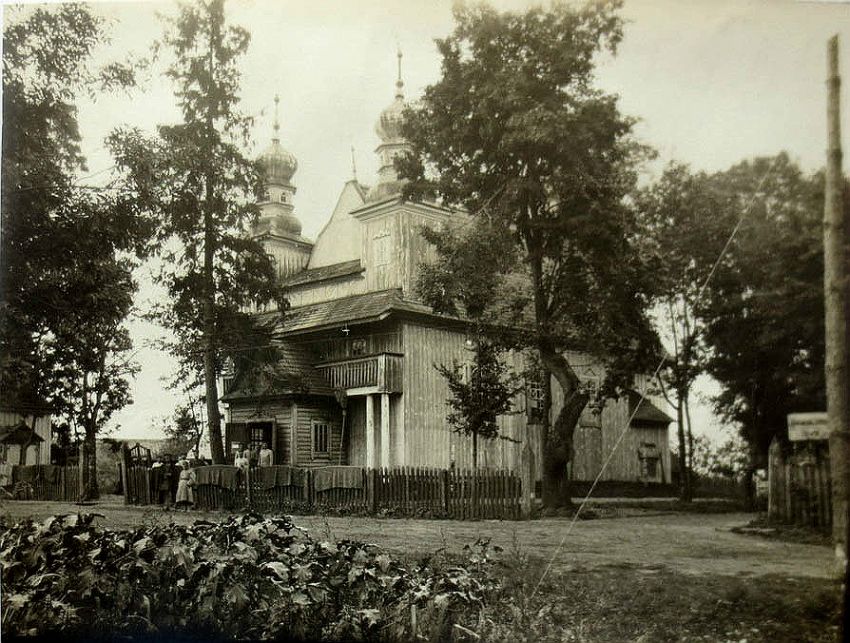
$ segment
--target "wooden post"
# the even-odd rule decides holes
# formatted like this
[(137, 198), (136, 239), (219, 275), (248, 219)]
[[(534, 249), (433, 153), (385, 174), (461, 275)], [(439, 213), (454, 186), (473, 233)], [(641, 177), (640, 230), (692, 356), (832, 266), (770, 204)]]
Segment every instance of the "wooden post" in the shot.
[(377, 465), (375, 455), (375, 429), (374, 406), (374, 396), (370, 393), (366, 398), (366, 464), (367, 468), (374, 469)]
[(439, 479), (440, 491), (441, 506), (445, 516), (448, 517), (449, 513), (449, 473), (446, 469), (440, 471)]
[(848, 536), (850, 505), (847, 498), (850, 491), (850, 398), (848, 394), (847, 296), (845, 249), (849, 230), (844, 212), (844, 178), (842, 174), (842, 154), (840, 136), (840, 79), (838, 65), (838, 36), (834, 35), (828, 42), (827, 158), (824, 221), (824, 265), (826, 362), (825, 367), (832, 479), (833, 519), (833, 540), (835, 545), (836, 565), (845, 578), (845, 609), (848, 601), (846, 588), (850, 577), (848, 562)]
[(388, 393), (381, 393), (381, 413), (380, 424), (381, 446), (381, 467), (390, 468), (390, 397)]
[(769, 521), (775, 520), (781, 521), (783, 517), (785, 502), (784, 494), (787, 493), (787, 483), (783, 480), (785, 469), (785, 463), (780, 442), (775, 436), (769, 448), (768, 465), (768, 517)]
[(84, 452), (84, 443), (81, 443), (78, 448), (78, 472), (80, 485), (79, 488), (78, 501), (82, 498), (85, 493), (85, 478), (84, 471), (85, 473)]
[(246, 495), (247, 509), (250, 509), (252, 500), (251, 488), (252, 478), (251, 467), (249, 461), (249, 465), (245, 469), (246, 477), (245, 475), (246, 483)]
[[(370, 484), (368, 486), (368, 501), (370, 513), (375, 514), (377, 509), (377, 492), (378, 478), (379, 474), (378, 470), (373, 468), (368, 470)], [(369, 403), (367, 399), (367, 404)]]

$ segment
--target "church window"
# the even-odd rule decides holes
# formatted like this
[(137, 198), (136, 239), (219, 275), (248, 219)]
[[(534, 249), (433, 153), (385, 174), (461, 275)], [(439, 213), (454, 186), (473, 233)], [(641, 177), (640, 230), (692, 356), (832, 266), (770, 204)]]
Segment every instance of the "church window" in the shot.
[(262, 200), (265, 201), (270, 201), (271, 199), (271, 194), (270, 190), (266, 189), (264, 189), (262, 193)]
[(288, 203), (288, 195), (284, 192), (283, 191), (280, 195), (279, 200), (280, 202), (285, 204)]
[(312, 426), (312, 437), (313, 441), (312, 448), (314, 456), (325, 456), (329, 455), (330, 449), (330, 433), (328, 424), (325, 422), (313, 421)]

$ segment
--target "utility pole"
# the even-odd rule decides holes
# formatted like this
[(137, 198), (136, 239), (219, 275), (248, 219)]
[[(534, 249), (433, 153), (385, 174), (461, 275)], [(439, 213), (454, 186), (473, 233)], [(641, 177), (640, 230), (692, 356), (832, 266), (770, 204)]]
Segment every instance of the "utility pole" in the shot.
[[(848, 535), (850, 507), (848, 496), (850, 489), (850, 402), (848, 394), (848, 357), (847, 324), (848, 301), (846, 245), (849, 229), (844, 212), (844, 178), (842, 174), (842, 156), (840, 136), (840, 79), (838, 69), (838, 36), (834, 35), (828, 43), (827, 163), (825, 193), (824, 232), (825, 339), (826, 343), (825, 371), (832, 484), (833, 528), (837, 568), (844, 578), (844, 613), (847, 617), (849, 568), (848, 563)], [(845, 628), (841, 637), (849, 633)]]

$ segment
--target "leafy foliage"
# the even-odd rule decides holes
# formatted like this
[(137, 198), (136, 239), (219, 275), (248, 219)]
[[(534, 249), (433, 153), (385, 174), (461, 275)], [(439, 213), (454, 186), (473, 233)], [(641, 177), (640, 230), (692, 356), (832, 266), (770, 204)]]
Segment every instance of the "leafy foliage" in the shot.
[(168, 635), (183, 631), (205, 632), (214, 637), (266, 639), (287, 637), (315, 640), (412, 640), (410, 607), (421, 609), (423, 623), (431, 615), (439, 628), (449, 619), (470, 619), (498, 587), (489, 572), (486, 542), (470, 549), (469, 564), (436, 569), (429, 560), (408, 568), (373, 545), (346, 540), (334, 543), (312, 539), (285, 518), (263, 518), (257, 515), (233, 517), (219, 523), (197, 521), (192, 525), (154, 525), (127, 531), (111, 531), (94, 526), (96, 514), (55, 516), (39, 523), (28, 520), (7, 528), (0, 538), (0, 558), (4, 581), (3, 632), (13, 635), (63, 633)]
[(694, 468), (696, 472), (702, 475), (718, 476), (735, 480), (741, 476), (749, 463), (749, 456), (747, 446), (739, 436), (732, 435), (719, 444), (714, 444), (704, 436), (695, 437), (694, 452)]
[(94, 47), (105, 39), (102, 21), (83, 5), (64, 4), (53, 8), (38, 8), (15, 17), (4, 30), (3, 69), (2, 242), (0, 273), (0, 330), (3, 352), (0, 362), (0, 383), (7, 403), (26, 406), (45, 401), (63, 417), (66, 424), (84, 430), (86, 439), (87, 495), (96, 495), (94, 448), (95, 435), (114, 412), (130, 402), (128, 378), (137, 369), (127, 354), (132, 345), (123, 323), (131, 309), (136, 285), (131, 277), (137, 256), (145, 256), (152, 223), (135, 208), (131, 195), (110, 185), (101, 189), (76, 185), (75, 177), (86, 169), (81, 153), (75, 101), (80, 92), (133, 86), (136, 68), (116, 63), (95, 70), (90, 59)]
[(437, 370), (446, 379), (451, 397), (446, 401), (450, 409), (447, 419), (449, 426), (456, 432), (473, 438), (473, 466), (477, 467), (477, 452), (478, 438), (494, 439), (499, 436), (498, 416), (513, 413), (513, 399), (522, 389), (517, 376), (506, 371), (506, 367), (499, 358), (501, 352), (496, 345), (479, 337), (474, 346), (467, 349), (473, 354), (467, 379), (464, 366), (456, 362), (450, 367), (443, 365), (436, 366)]
[[(636, 217), (625, 201), (636, 180), (636, 165), (648, 152), (631, 138), (633, 120), (620, 114), (616, 97), (593, 87), (593, 67), (602, 51), (614, 52), (623, 34), (618, 2), (602, 2), (575, 8), (563, 3), (519, 13), (502, 13), (482, 5), (456, 7), (454, 33), (436, 42), (442, 58), (442, 78), (426, 89), (420, 105), (407, 112), (403, 132), (414, 152), (398, 162), (401, 176), (408, 179), (407, 197), (438, 197), (448, 206), (461, 206), (482, 222), (480, 229), (496, 235), (498, 248), (510, 247), (518, 260), (503, 277), (493, 270), (494, 282), (479, 273), (481, 261), (460, 261), (461, 251), (441, 255), (443, 266), (434, 272), (436, 299), (461, 298), (465, 293), (457, 284), (469, 281), (478, 295), (496, 294), (507, 317), (493, 322), (524, 321), (522, 333), (511, 333), (515, 346), (533, 349), (563, 390), (565, 403), (551, 430), (546, 430), (544, 502), (569, 503), (565, 480), (574, 428), (588, 399), (563, 352), (577, 346), (605, 361), (608, 394), (632, 385), (634, 371), (643, 367), (657, 345), (646, 316), (652, 284), (636, 243)], [(466, 237), (472, 257), (482, 248), (475, 234)]]
[(713, 188), (711, 177), (704, 173), (694, 173), (684, 164), (671, 163), (656, 183), (639, 192), (636, 200), (641, 219), (643, 242), (647, 255), (655, 258), (654, 275), (656, 280), (655, 307), (657, 326), (667, 346), (667, 358), (658, 376), (661, 391), (667, 401), (676, 410), (678, 441), (677, 452), (680, 470), (688, 474), (681, 476), (680, 500), (689, 501), (692, 497), (692, 482), (695, 443), (690, 420), (690, 395), (696, 378), (706, 371), (708, 357), (704, 333), (704, 320), (696, 314), (703, 286), (727, 237), (726, 197)]
[(171, 417), (163, 422), (163, 432), (168, 439), (171, 452), (184, 454), (191, 450), (195, 452), (195, 457), (199, 457), (199, 451), (204, 432), (203, 424), (196, 414), (195, 409), (195, 402), (190, 395), (187, 402), (178, 406), (174, 411)]
[(759, 158), (739, 164), (713, 177), (716, 188), (726, 196), (728, 207), (726, 216), (730, 229), (749, 207), (725, 260), (718, 269), (699, 312), (706, 324), (706, 340), (712, 351), (707, 370), (724, 386), (715, 407), (730, 421), (741, 427), (742, 435), (753, 450), (754, 464), (765, 457), (772, 437), (785, 435), (787, 413), (825, 409), (824, 391), (823, 256), (822, 245), (823, 181), (819, 175), (807, 176), (784, 153), (772, 158)]

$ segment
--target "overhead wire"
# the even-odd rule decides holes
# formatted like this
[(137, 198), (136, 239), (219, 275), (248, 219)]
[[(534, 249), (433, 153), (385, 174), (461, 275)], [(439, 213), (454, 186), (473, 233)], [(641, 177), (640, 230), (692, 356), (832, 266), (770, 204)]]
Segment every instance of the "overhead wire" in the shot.
[[(601, 478), (629, 430), (632, 421), (646, 398), (647, 394), (645, 390), (640, 393), (640, 397), (613, 446), (607, 456), (593, 482), (576, 510), (565, 531), (536, 584), (530, 598), (534, 597), (551, 570), (554, 563), (576, 523), (582, 511), (587, 504)], [(750, 211), (767, 179), (773, 172), (779, 159), (777, 155), (765, 172), (725, 242), (718, 256), (698, 290), (695, 301), (700, 301), (709, 283), (713, 277)], [(665, 352), (661, 358), (649, 381), (654, 380), (659, 374), (668, 358)]]

